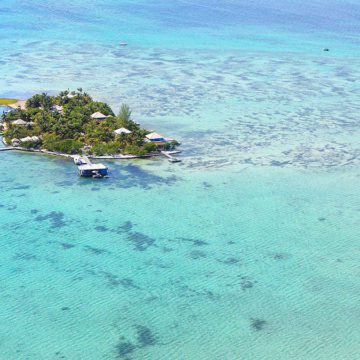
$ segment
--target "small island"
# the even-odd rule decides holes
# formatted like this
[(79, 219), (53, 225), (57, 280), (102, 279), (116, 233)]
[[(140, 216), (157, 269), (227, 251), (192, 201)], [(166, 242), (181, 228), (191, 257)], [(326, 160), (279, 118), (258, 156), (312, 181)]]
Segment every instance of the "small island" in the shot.
[(17, 101), (13, 99), (7, 103), (13, 108), (4, 113), (0, 125), (5, 145), (14, 149), (52, 153), (60, 155), (84, 155), (95, 158), (125, 158), (144, 157), (160, 155), (175, 149), (179, 144), (176, 140), (162, 136), (153, 131), (146, 130), (132, 119), (131, 111), (128, 105), (122, 104), (119, 112), (116, 116), (108, 104), (93, 100), (91, 96), (80, 88), (75, 91), (63, 91), (55, 96), (50, 96), (45, 93), (34, 95), (26, 101)]

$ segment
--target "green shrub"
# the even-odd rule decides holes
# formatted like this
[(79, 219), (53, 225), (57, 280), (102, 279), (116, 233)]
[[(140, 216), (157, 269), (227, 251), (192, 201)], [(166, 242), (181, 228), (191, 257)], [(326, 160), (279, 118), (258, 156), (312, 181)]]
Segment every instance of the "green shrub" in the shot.
[(23, 147), (27, 149), (35, 148), (39, 148), (40, 147), (40, 143), (39, 142), (29, 141), (24, 141), (26, 142), (21, 142), (21, 147)]
[(79, 154), (81, 151), (82, 146), (83, 148), (83, 143), (80, 142), (75, 140), (70, 139), (67, 139), (63, 140), (59, 140), (47, 142), (46, 146), (47, 150), (52, 151), (54, 151), (67, 154)]
[(107, 155), (111, 155), (119, 153), (121, 149), (120, 148), (120, 143), (118, 142), (113, 141), (108, 143), (95, 144), (90, 151), (91, 154), (95, 154), (99, 156)]
[(149, 153), (157, 150), (157, 148), (156, 144), (155, 144), (151, 142), (148, 142), (144, 144), (143, 147), (146, 152)]
[(124, 150), (125, 155), (126, 154), (129, 154), (137, 156), (144, 156), (146, 154), (146, 150), (142, 147), (134, 145), (127, 145)]

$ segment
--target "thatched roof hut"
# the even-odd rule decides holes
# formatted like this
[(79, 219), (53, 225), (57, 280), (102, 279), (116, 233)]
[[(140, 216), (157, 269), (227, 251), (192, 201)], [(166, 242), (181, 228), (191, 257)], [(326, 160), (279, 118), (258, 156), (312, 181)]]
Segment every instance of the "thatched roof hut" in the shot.
[(103, 120), (107, 118), (108, 117), (100, 112), (96, 112), (92, 114), (91, 117), (92, 119), (99, 120)]
[(123, 127), (118, 129), (117, 129), (113, 132), (118, 135), (123, 134), (129, 134), (133, 133), (129, 130)]

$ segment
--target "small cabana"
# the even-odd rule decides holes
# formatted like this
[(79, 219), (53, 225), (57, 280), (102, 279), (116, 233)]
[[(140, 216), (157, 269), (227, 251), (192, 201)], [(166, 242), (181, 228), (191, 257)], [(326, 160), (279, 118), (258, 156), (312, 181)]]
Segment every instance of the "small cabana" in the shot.
[(91, 117), (92, 119), (99, 120), (104, 120), (108, 117), (100, 112), (96, 112), (92, 114)]
[(129, 134), (133, 133), (129, 130), (123, 127), (121, 128), (117, 129), (113, 132), (117, 135), (124, 134)]

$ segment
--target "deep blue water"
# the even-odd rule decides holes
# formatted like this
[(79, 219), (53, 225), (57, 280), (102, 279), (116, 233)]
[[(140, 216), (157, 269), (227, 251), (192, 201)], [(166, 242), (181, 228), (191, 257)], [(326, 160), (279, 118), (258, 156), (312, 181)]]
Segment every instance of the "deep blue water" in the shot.
[(184, 1), (158, 1), (154, 2), (142, 1), (79, 0), (71, 1), (39, 1), (35, 2), (14, 0), (3, 0), (0, 11), (1, 38), (22, 38), (41, 40), (88, 41), (92, 42), (109, 43), (125, 40), (137, 45), (157, 47), (186, 48), (237, 48), (283, 50), (314, 50), (320, 47), (335, 47), (336, 51), (353, 53), (359, 49), (358, 33), (360, 26), (360, 5), (353, 1), (314, 1), (308, 2), (283, 0), (274, 2), (264, 1)]

